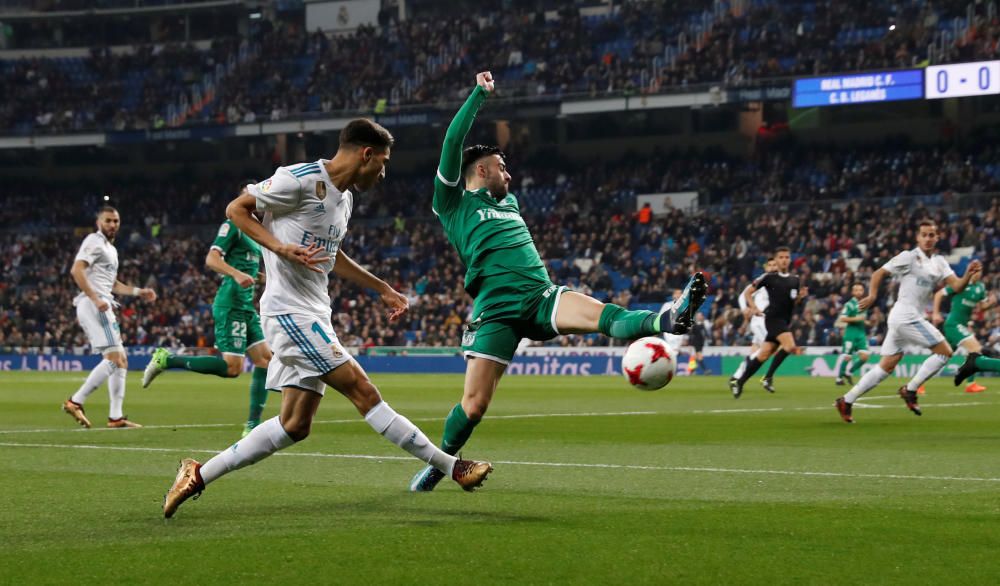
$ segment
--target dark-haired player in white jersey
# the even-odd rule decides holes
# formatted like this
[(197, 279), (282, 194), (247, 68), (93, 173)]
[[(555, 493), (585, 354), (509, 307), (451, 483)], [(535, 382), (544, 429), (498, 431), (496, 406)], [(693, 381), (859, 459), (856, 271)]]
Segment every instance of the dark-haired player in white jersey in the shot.
[(901, 252), (873, 273), (868, 293), (858, 304), (860, 310), (866, 310), (875, 304), (882, 280), (889, 274), (899, 280), (899, 294), (888, 315), (888, 331), (881, 347), (881, 357), (878, 364), (869, 370), (848, 393), (836, 400), (835, 405), (842, 419), (848, 423), (853, 423), (852, 406), (858, 399), (890, 375), (904, 355), (904, 349), (909, 346), (924, 347), (933, 352), (922, 364), (913, 378), (897, 391), (908, 409), (916, 415), (922, 414), (917, 397), (919, 387), (943, 368), (952, 356), (952, 349), (941, 332), (926, 319), (926, 311), (931, 303), (934, 290), (945, 284), (955, 294), (963, 292), (971, 278), (982, 270), (981, 262), (972, 260), (962, 278), (958, 278), (945, 259), (934, 252), (939, 238), (936, 223), (930, 219), (919, 222), (915, 248)]
[[(459, 459), (436, 448), (416, 426), (385, 403), (363, 369), (340, 344), (331, 324), (331, 302), (328, 291), (330, 272), (365, 289), (377, 291), (390, 310), (389, 319), (395, 322), (408, 308), (407, 298), (352, 260), (340, 248), (353, 207), (353, 190), (371, 190), (384, 176), (394, 138), (385, 128), (365, 118), (351, 121), (340, 133), (340, 147), (333, 159), (279, 168), (269, 180), (248, 187), (227, 209), (227, 215), (240, 230), (262, 245), (268, 279), (259, 305), (265, 337), (274, 354), (267, 371), (266, 388), (283, 390), (280, 415), (259, 424), (244, 438), (203, 464), (185, 458), (164, 501), (164, 517), (171, 517), (181, 503), (224, 474), (252, 464), (307, 437), (327, 384), (348, 398), (375, 431), (471, 491), (482, 483), (493, 467), (489, 463)], [(251, 217), (255, 210), (264, 213), (263, 225)]]
[(89, 395), (107, 380), (109, 390), (109, 414), (107, 426), (111, 428), (133, 428), (142, 426), (127, 419), (122, 411), (126, 385), (127, 359), (113, 307), (118, 305), (113, 295), (128, 295), (137, 296), (146, 301), (156, 301), (155, 290), (127, 285), (118, 280), (118, 254), (114, 242), (120, 226), (120, 215), (114, 207), (104, 206), (98, 211), (96, 224), (98, 230), (85, 238), (75, 258), (70, 273), (82, 292), (74, 298), (78, 320), (86, 335), (92, 350), (101, 353), (104, 359), (93, 369), (81, 387), (62, 404), (62, 409), (84, 427), (91, 428), (91, 423), (85, 414), (83, 405)]

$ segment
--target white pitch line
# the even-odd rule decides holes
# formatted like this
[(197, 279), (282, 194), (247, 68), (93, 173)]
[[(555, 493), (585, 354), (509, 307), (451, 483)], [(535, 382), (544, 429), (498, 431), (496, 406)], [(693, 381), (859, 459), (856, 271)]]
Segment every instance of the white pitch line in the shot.
[[(657, 415), (769, 413), (809, 411), (824, 411), (834, 408), (832, 406), (715, 409), (708, 410), (674, 411), (632, 411), (610, 412), (554, 413), (539, 413), (500, 415), (490, 416), (489, 420), (510, 420), (544, 418), (599, 417)], [(126, 429), (106, 428), (97, 428), (85, 429), (74, 427), (31, 429), (0, 429), (0, 435), (47, 433), (133, 432), (141, 430), (185, 429), (231, 428), (242, 428), (242, 423), (206, 423), (204, 424), (181, 424), (145, 425), (141, 428)], [(921, 406), (935, 408), (957, 408), (995, 404), (991, 402), (974, 401), (958, 403), (925, 403)], [(364, 419), (359, 417), (348, 419), (322, 420), (313, 421), (313, 425), (332, 424), (349, 424), (364, 423)], [(438, 422), (443, 420), (439, 417), (411, 418), (412, 422)], [(854, 406), (869, 409), (891, 408), (889, 406), (859, 403)]]
[[(621, 412), (593, 412), (571, 413), (534, 413), (490, 416), (490, 420), (513, 419), (524, 419), (558, 417), (600, 417), (646, 415), (656, 415), (664, 413), (656, 411), (625, 411)], [(28, 429), (21, 430), (15, 429), (0, 430), (0, 434), (39, 433), (79, 433), (109, 431), (127, 431), (122, 429), (110, 428), (95, 428), (87, 429), (66, 427), (62, 428)], [(204, 424), (148, 425), (135, 429), (168, 429), (231, 428), (241, 428), (243, 424), (237, 423), (208, 423)], [(365, 423), (364, 418), (360, 417), (349, 419), (319, 420), (313, 421), (313, 425), (324, 424), (344, 424)], [(435, 422), (444, 420), (439, 417), (425, 417), (423, 418), (412, 418), (411, 421), (418, 422)]]
[[(730, 474), (796, 476), (830, 478), (856, 478), (902, 480), (980, 482), (1000, 483), (1000, 477), (972, 477), (894, 474), (856, 473), (835, 472), (711, 467), (633, 465), (623, 464), (554, 462), (495, 460), (493, 464), (519, 466), (655, 471)], [(163, 448), (124, 446), (105, 446), (89, 444), (47, 444), (0, 442), (0, 447), (27, 448), (71, 449), (140, 452), (171, 453), (205, 453), (216, 454), (218, 450), (175, 448)], [(412, 462), (415, 458), (408, 456), (384, 456), (353, 454), (336, 454), (316, 452), (277, 452), (275, 456), (292, 457), (342, 459), (380, 461), (401, 461)]]

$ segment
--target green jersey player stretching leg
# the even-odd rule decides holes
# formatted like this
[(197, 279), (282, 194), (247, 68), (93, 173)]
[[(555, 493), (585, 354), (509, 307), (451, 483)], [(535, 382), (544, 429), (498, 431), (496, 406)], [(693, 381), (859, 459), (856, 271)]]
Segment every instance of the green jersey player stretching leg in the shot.
[[(985, 391), (984, 387), (973, 382), (975, 373), (982, 371), (1000, 372), (1000, 362), (991, 349), (984, 349), (968, 325), (972, 320), (972, 312), (978, 306), (981, 311), (997, 305), (995, 296), (987, 300), (986, 288), (981, 281), (981, 274), (976, 274), (971, 278), (968, 286), (961, 292), (957, 294), (948, 287), (938, 290), (934, 297), (932, 319), (935, 324), (940, 324), (943, 320), (943, 332), (948, 343), (957, 348), (964, 348), (968, 353), (967, 359), (956, 373), (954, 380), (955, 387), (967, 380), (971, 383), (965, 388), (966, 392), (974, 393)], [(946, 320), (942, 318), (940, 311), (941, 303), (944, 297), (951, 297), (951, 309)]]
[(868, 361), (869, 357), (866, 327), (867, 319), (867, 310), (860, 309), (859, 301), (865, 297), (865, 286), (856, 282), (851, 289), (852, 297), (845, 305), (838, 320), (844, 327), (842, 353), (845, 357), (842, 361), (835, 384), (840, 385), (847, 383), (853, 386), (853, 374)]
[[(666, 333), (683, 334), (691, 327), (693, 316), (704, 300), (708, 288), (703, 275), (695, 272), (679, 299), (660, 315), (650, 311), (631, 311), (595, 299), (552, 283), (519, 210), (518, 200), (507, 191), (510, 178), (502, 152), (497, 147), (478, 145), (463, 150), (463, 143), (482, 104), (495, 87), (490, 72), (478, 73), (473, 91), (448, 128), (434, 184), (433, 209), (466, 268), (465, 289), (474, 299), (472, 315), (461, 342), (467, 365), (463, 397), (447, 416), (440, 449), (454, 455), (463, 447), (486, 412), (500, 380), (521, 339), (546, 340), (562, 334), (595, 333), (626, 340)], [(410, 484), (411, 491), (432, 491), (444, 474), (429, 466), (415, 475)]]
[(250, 405), (248, 419), (243, 432), (244, 438), (260, 421), (268, 394), (265, 384), (267, 369), (272, 353), (264, 338), (260, 318), (253, 304), (255, 285), (260, 267), (261, 250), (259, 244), (242, 232), (229, 220), (222, 224), (206, 257), (206, 266), (223, 276), (222, 282), (213, 301), (216, 347), (223, 356), (180, 356), (171, 354), (166, 348), (157, 348), (145, 370), (142, 383), (145, 389), (159, 374), (168, 369), (174, 368), (223, 377), (237, 377), (241, 373), (245, 354), (249, 354), (254, 366), (250, 386)]

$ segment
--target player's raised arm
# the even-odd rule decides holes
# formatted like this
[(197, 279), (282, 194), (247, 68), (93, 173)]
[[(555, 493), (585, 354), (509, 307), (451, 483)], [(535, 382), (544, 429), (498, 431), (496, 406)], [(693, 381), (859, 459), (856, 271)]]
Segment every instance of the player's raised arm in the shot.
[(432, 208), (438, 214), (447, 212), (454, 203), (460, 199), (462, 192), (460, 185), (463, 147), (466, 137), (482, 104), (495, 87), (491, 73), (487, 71), (476, 75), (477, 84), (448, 127), (442, 148), (441, 157), (436, 175), (434, 197)]
[(141, 288), (137, 286), (129, 285), (124, 283), (119, 280), (116, 280), (111, 291), (117, 295), (137, 296), (138, 297), (145, 301), (151, 302), (156, 300), (156, 295), (155, 290), (148, 288)]
[[(243, 232), (262, 246), (289, 261), (301, 265), (316, 272), (323, 272), (317, 265), (330, 260), (323, 248), (313, 243), (308, 248), (294, 244), (282, 243), (260, 223), (255, 220), (252, 214), (255, 210), (282, 213), (294, 208), (302, 194), (296, 180), (281, 176), (277, 172), (273, 178), (255, 186), (249, 186), (234, 200), (227, 206), (226, 215)], [(266, 184), (267, 188), (260, 187)]]
[(373, 290), (379, 294), (381, 299), (390, 309), (389, 320), (394, 322), (409, 309), (409, 303), (406, 297), (394, 289), (387, 283), (367, 270), (352, 259), (341, 249), (337, 255), (333, 271), (339, 277), (361, 287)]
[(210, 269), (220, 274), (231, 277), (243, 288), (251, 287), (254, 283), (254, 279), (245, 273), (237, 269), (226, 262), (225, 257), (239, 237), (239, 231), (228, 223), (222, 223), (214, 241), (205, 259), (205, 265)]
[(961, 293), (968, 284), (972, 276), (982, 271), (982, 266), (979, 260), (973, 260), (967, 267), (963, 277), (959, 278), (952, 272), (945, 280), (946, 285), (956, 294)]
[(869, 291), (867, 296), (859, 301), (859, 308), (863, 310), (869, 309), (876, 301), (881, 283), (884, 278), (889, 272), (884, 266), (873, 272), (869, 287)]

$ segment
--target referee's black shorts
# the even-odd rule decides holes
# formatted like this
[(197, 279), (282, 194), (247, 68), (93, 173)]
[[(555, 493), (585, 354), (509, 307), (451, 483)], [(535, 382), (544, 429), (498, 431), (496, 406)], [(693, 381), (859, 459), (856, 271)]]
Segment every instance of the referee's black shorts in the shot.
[(790, 326), (788, 321), (778, 318), (765, 318), (765, 326), (767, 335), (764, 341), (769, 342), (778, 343), (777, 337), (783, 333), (790, 332)]

